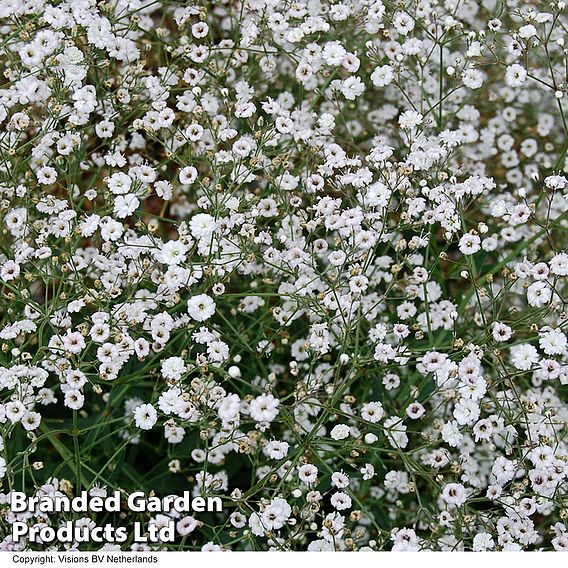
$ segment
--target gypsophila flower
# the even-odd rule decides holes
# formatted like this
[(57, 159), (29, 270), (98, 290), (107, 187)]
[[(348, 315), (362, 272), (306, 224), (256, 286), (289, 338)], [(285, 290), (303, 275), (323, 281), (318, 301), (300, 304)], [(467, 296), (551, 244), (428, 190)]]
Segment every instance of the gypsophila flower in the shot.
[(194, 320), (200, 322), (208, 320), (215, 312), (215, 303), (212, 298), (205, 294), (200, 294), (189, 299), (187, 303), (187, 309), (190, 317)]
[(318, 472), (317, 468), (310, 464), (299, 466), (298, 471), (298, 476), (301, 481), (307, 484), (312, 484), (317, 480)]
[(481, 249), (481, 239), (476, 235), (468, 234), (463, 236), (460, 240), (459, 245), (459, 249), (463, 254), (467, 255), (471, 255), (477, 252)]
[(137, 427), (143, 430), (149, 430), (156, 424), (157, 420), (157, 413), (154, 407), (150, 404), (144, 404), (137, 406), (134, 410), (134, 416), (135, 422)]
[[(74, 519), (76, 529), (91, 533), (102, 522), (131, 534), (136, 523), (148, 538), (155, 529), (175, 528), (175, 541), (77, 538), (64, 546), (73, 551), (253, 550), (306, 551), (461, 551), (568, 550), (566, 522), (568, 338), (566, 329), (568, 169), (566, 6), (560, 1), (390, 3), (378, 0), (295, 2), (106, 2), (61, 0), (57, 2), (0, 2), (0, 138), (0, 425), (0, 549), (14, 553), (62, 548), (47, 534), (69, 522), (68, 512), (12, 511), (12, 491), (38, 497), (129, 496), (138, 491), (163, 503), (153, 511), (120, 510), (120, 518), (87, 510)], [(177, 510), (169, 499), (186, 490), (184, 497), (221, 503), (210, 512)], [(11, 527), (23, 526), (29, 532), (16, 543)]]
[(442, 498), (447, 504), (455, 506), (459, 506), (465, 503), (466, 498), (466, 494), (465, 489), (463, 485), (458, 483), (451, 483), (444, 486), (442, 493)]

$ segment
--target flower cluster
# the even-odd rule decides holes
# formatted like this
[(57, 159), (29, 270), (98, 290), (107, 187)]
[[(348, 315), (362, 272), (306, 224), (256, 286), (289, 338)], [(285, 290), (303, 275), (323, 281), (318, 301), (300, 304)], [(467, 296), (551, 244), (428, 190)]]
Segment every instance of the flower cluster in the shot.
[[(124, 550), (567, 550), (568, 385), (568, 46), (564, 45), (568, 16), (564, 3), (522, 0), (389, 2), (378, 0), (258, 0), (175, 2), (140, 0), (4, 0), (0, 6), (0, 227), (0, 511), (0, 550), (21, 550), (56, 546), (10, 538), (9, 526), (14, 520), (57, 527), (67, 516), (9, 512), (11, 490), (43, 495), (145, 491), (165, 495), (190, 489), (194, 495), (223, 497), (225, 512), (186, 516), (170, 510), (141, 517), (159, 527), (174, 518), (178, 539), (158, 546), (127, 542)], [(72, 518), (85, 527), (102, 521), (95, 513)], [(85, 551), (102, 546), (76, 541), (68, 547)], [(122, 524), (142, 518), (125, 511)]]

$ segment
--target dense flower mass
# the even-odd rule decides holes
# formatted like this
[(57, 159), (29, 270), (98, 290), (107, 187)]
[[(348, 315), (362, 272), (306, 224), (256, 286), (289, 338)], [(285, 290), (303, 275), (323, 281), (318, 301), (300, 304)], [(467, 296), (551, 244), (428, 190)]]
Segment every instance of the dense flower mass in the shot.
[(0, 425), (0, 550), (51, 549), (64, 546), (11, 538), (13, 521), (56, 527), (69, 519), (84, 527), (109, 522), (105, 514), (12, 513), (10, 491), (41, 495), (146, 491), (163, 497), (189, 490), (195, 495), (223, 497), (224, 511), (185, 516), (171, 509), (142, 515), (123, 511), (116, 524), (176, 522), (176, 543), (68, 543), (67, 549), (180, 550), (568, 550), (567, 494), (568, 272), (568, 10), (563, 3), (522, 0), (425, 0), (394, 3), (383, 0), (223, 0), (195, 2), (136, 0), (5, 0), (0, 3)]

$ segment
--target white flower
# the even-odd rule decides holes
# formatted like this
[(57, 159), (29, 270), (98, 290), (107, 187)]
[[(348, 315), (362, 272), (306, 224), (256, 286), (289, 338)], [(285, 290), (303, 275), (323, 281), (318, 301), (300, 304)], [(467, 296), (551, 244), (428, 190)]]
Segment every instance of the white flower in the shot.
[(461, 443), (463, 439), (463, 435), (460, 433), (458, 424), (455, 420), (450, 422), (445, 423), (443, 427), (441, 432), (442, 438), (446, 443), (452, 447), (458, 447)]
[(349, 476), (343, 472), (334, 472), (331, 477), (331, 481), (332, 485), (338, 488), (347, 488), (349, 485)]
[(406, 433), (407, 427), (403, 423), (401, 418), (393, 416), (384, 421), (383, 425), (388, 441), (392, 447), (404, 449), (408, 445), (409, 439)]
[(531, 284), (527, 290), (527, 299), (529, 304), (534, 307), (541, 307), (549, 303), (551, 299), (552, 295), (552, 291), (546, 283), (542, 282), (536, 282)]
[(80, 332), (72, 332), (68, 331), (62, 338), (63, 347), (67, 351), (73, 354), (78, 354), (84, 349), (86, 345), (83, 336)]
[(6, 418), (10, 420), (13, 423), (19, 422), (24, 416), (26, 412), (26, 409), (23, 403), (19, 401), (11, 401), (6, 404), (5, 408), (5, 412)]
[(281, 498), (274, 498), (263, 511), (261, 517), (263, 526), (267, 530), (277, 530), (283, 527), (286, 522), (289, 518), (292, 512), (291, 508), (287, 501)]
[(209, 296), (205, 294), (201, 294), (188, 299), (187, 306), (188, 314), (193, 320), (201, 322), (207, 320), (215, 313), (216, 307), (214, 300)]
[(162, 374), (166, 379), (179, 380), (184, 373), (186, 372), (187, 368), (182, 358), (177, 356), (173, 356), (166, 359), (161, 362), (161, 370)]
[(252, 419), (259, 422), (271, 422), (275, 419), (279, 412), (280, 401), (271, 394), (261, 394), (250, 402), (249, 412)]
[(197, 38), (202, 38), (206, 37), (209, 31), (209, 28), (206, 22), (199, 22), (197, 23), (192, 25), (192, 35)]
[(109, 138), (113, 135), (115, 128), (114, 122), (103, 120), (96, 125), (95, 130), (97, 135), (101, 138)]
[(550, 271), (554, 274), (558, 276), (568, 276), (568, 254), (564, 253), (560, 253), (556, 255), (549, 261)]
[(375, 470), (373, 465), (369, 463), (365, 463), (364, 467), (360, 468), (360, 472), (362, 475), (363, 480), (368, 480), (372, 479), (375, 475)]
[(64, 405), (73, 410), (78, 410), (82, 408), (84, 403), (84, 395), (78, 390), (69, 390), (65, 392)]
[(180, 170), (179, 175), (179, 180), (181, 184), (188, 185), (192, 185), (195, 181), (197, 179), (198, 173), (196, 168), (192, 166), (186, 166)]
[(314, 465), (310, 464), (305, 464), (298, 467), (298, 476), (301, 481), (307, 484), (312, 484), (316, 482), (318, 474), (318, 469)]
[(423, 115), (413, 110), (407, 110), (401, 114), (398, 121), (401, 128), (404, 129), (410, 130), (415, 128), (423, 122)]
[(158, 196), (164, 200), (168, 200), (172, 198), (173, 194), (173, 188), (171, 183), (165, 180), (162, 180), (155, 183), (154, 188)]
[(57, 173), (55, 169), (49, 166), (44, 166), (37, 171), (36, 175), (38, 182), (44, 185), (49, 185), (53, 183), (57, 180)]
[(188, 247), (180, 241), (172, 240), (165, 243), (161, 246), (160, 250), (156, 255), (157, 260), (158, 260), (164, 264), (171, 266), (177, 265), (185, 261), (187, 257), (186, 254), (188, 250)]
[(477, 253), (481, 248), (481, 239), (476, 235), (470, 234), (466, 234), (461, 237), (458, 247), (461, 252), (466, 255), (471, 255)]
[(498, 484), (503, 485), (513, 479), (516, 473), (518, 466), (512, 461), (500, 455), (495, 461), (492, 467), (491, 471), (496, 480)]
[(463, 426), (466, 425), (473, 425), (479, 417), (480, 413), (479, 401), (474, 398), (464, 398), (454, 405), (453, 415), (459, 425)]
[(508, 326), (500, 322), (495, 322), (492, 326), (492, 335), (496, 342), (505, 342), (509, 340), (512, 336), (512, 329)]
[(539, 360), (539, 356), (535, 347), (529, 344), (522, 344), (511, 347), (511, 361), (514, 367), (520, 370), (529, 370), (537, 364)]
[(116, 217), (120, 219), (127, 217), (136, 211), (140, 204), (139, 199), (133, 194), (127, 194), (125, 195), (119, 195), (115, 198), (113, 211)]
[(361, 417), (365, 420), (372, 423), (376, 423), (380, 421), (384, 415), (383, 405), (377, 401), (375, 402), (366, 403), (362, 406), (361, 413)]
[(176, 522), (176, 530), (180, 536), (184, 537), (190, 534), (197, 528), (200, 526), (200, 522), (192, 516), (185, 516)]
[(39, 426), (41, 422), (41, 415), (37, 412), (31, 411), (26, 412), (21, 421), (22, 424), (25, 430), (30, 431), (36, 430)]
[(11, 281), (15, 279), (19, 276), (20, 272), (20, 265), (12, 260), (8, 260), (0, 265), (0, 279), (5, 282)]
[(393, 24), (395, 28), (398, 33), (404, 36), (408, 35), (414, 28), (415, 24), (414, 20), (411, 15), (405, 12), (397, 12), (394, 17)]
[(114, 194), (126, 194), (129, 192), (132, 185), (132, 178), (124, 173), (122, 172), (117, 172), (110, 176), (107, 183), (108, 189)]
[(480, 533), (476, 534), (473, 540), (473, 551), (477, 552), (491, 550), (495, 547), (495, 543), (491, 535), (485, 532)]
[(254, 511), (249, 518), (248, 524), (253, 534), (260, 537), (264, 536), (265, 532), (264, 526), (263, 526), (260, 515)]
[(350, 434), (350, 427), (345, 424), (339, 424), (334, 426), (330, 433), (331, 438), (334, 440), (342, 440), (348, 438)]
[(330, 502), (333, 507), (338, 510), (342, 510), (349, 509), (352, 505), (352, 499), (347, 493), (343, 492), (335, 492), (331, 497)]
[(416, 401), (407, 407), (406, 412), (408, 417), (415, 420), (421, 418), (426, 412), (426, 410), (422, 404)]
[(396, 528), (391, 531), (391, 538), (393, 541), (393, 545), (392, 550), (396, 552), (401, 551), (416, 551), (420, 550), (420, 546), (419, 539), (414, 530), (408, 528), (398, 529)]
[(527, 73), (526, 69), (522, 66), (518, 64), (513, 64), (507, 67), (505, 75), (505, 79), (507, 84), (512, 87), (517, 87), (524, 83), (527, 77)]
[(364, 84), (359, 77), (353, 76), (344, 80), (341, 85), (341, 91), (344, 96), (347, 100), (354, 100), (358, 97), (362, 95), (365, 89)]
[(370, 77), (373, 84), (377, 87), (383, 87), (391, 83), (394, 77), (394, 73), (393, 68), (389, 65), (376, 67)]
[(530, 24), (522, 26), (519, 29), (519, 36), (524, 39), (528, 39), (537, 35), (537, 31), (534, 25)]
[(471, 89), (479, 89), (483, 85), (484, 75), (480, 70), (476, 69), (468, 69), (462, 74), (462, 78), (464, 85)]
[(208, 239), (213, 234), (217, 227), (215, 220), (211, 215), (203, 213), (193, 215), (189, 223), (190, 230), (193, 237), (197, 239)]
[(556, 329), (550, 329), (541, 333), (539, 340), (539, 345), (546, 355), (560, 355), (564, 353), (568, 344), (568, 340), (565, 334), (558, 328)]
[[(310, 542), (307, 548), (307, 552), (334, 552), (335, 550), (333, 543), (322, 539), (317, 539), (319, 540), (314, 540)], [(567, 539), (568, 541), (568, 536)], [(568, 549), (568, 544), (567, 547)]]
[(321, 56), (325, 63), (331, 66), (339, 66), (342, 62), (346, 54), (345, 48), (337, 41), (331, 41), (327, 42), (321, 53)]
[(271, 441), (264, 447), (263, 451), (266, 455), (272, 459), (276, 460), (280, 460), (284, 458), (287, 454), (290, 446), (287, 442)]
[(141, 404), (135, 408), (133, 412), (135, 421), (137, 427), (144, 430), (150, 430), (156, 424), (157, 420), (157, 413), (154, 407), (150, 404)]
[(450, 483), (445, 485), (442, 491), (442, 499), (447, 503), (454, 506), (460, 506), (464, 504), (467, 498), (467, 494), (465, 489), (463, 485), (459, 483)]

